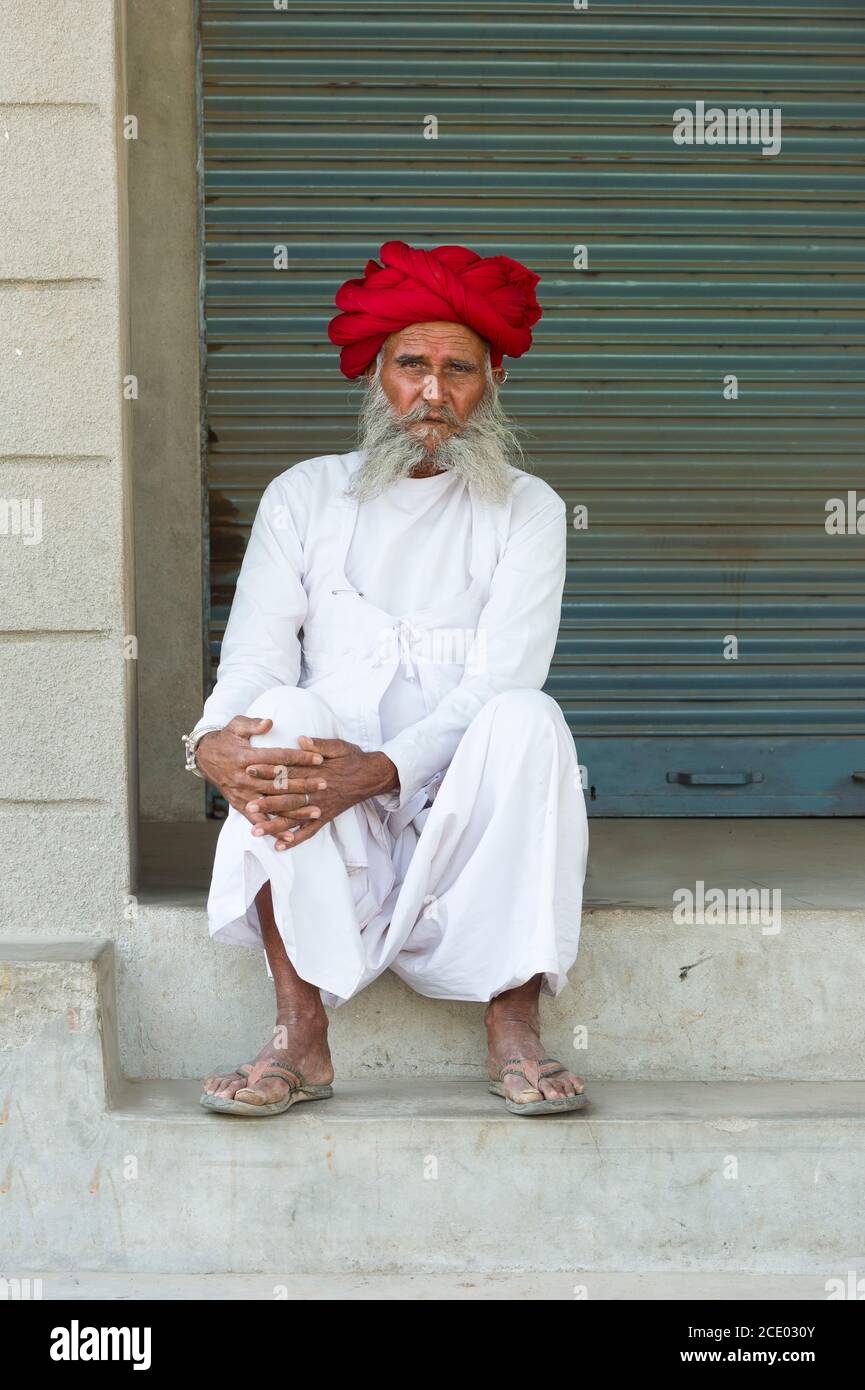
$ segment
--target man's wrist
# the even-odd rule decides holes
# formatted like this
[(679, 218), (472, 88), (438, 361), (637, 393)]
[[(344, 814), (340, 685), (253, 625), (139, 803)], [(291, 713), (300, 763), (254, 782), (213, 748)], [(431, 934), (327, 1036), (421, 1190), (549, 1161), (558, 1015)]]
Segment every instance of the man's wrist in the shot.
[(197, 766), (197, 755), (200, 744), (208, 734), (222, 732), (222, 726), (208, 726), (181, 737), (185, 747), (186, 760), (185, 765), (187, 770), (199, 777), (204, 775)]
[(370, 795), (378, 795), (399, 789), (399, 776), (397, 767), (388, 756), (379, 750), (366, 754), (375, 782)]
[(197, 741), (194, 755), (197, 763), (199, 751), (202, 745), (208, 737), (216, 735), (223, 732), (222, 728), (211, 728), (202, 732), (201, 736)]

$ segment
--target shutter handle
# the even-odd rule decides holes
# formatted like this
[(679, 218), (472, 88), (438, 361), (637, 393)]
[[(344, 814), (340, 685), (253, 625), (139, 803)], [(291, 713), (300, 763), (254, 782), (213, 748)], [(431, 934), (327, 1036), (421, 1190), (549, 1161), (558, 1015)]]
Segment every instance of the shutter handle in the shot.
[(676, 783), (688, 786), (741, 786), (763, 781), (763, 773), (750, 771), (734, 772), (693, 772), (681, 771), (666, 773), (666, 779), (667, 783)]
[(859, 782), (865, 782), (865, 771), (856, 771), (851, 774), (852, 780)]

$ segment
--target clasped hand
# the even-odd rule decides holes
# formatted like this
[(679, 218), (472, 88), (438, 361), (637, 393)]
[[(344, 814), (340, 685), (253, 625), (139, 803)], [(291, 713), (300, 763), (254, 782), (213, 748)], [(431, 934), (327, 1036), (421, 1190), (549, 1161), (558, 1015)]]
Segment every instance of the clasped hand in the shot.
[(250, 738), (270, 731), (272, 720), (238, 717), (220, 731), (206, 734), (197, 748), (197, 764), (208, 780), (218, 787), (227, 801), (253, 824), (253, 836), (274, 835), (277, 850), (284, 850), (311, 838), (322, 826), (365, 798), (397, 788), (399, 775), (393, 762), (381, 751), (367, 752), (349, 741), (299, 736), (299, 748), (251, 747)]

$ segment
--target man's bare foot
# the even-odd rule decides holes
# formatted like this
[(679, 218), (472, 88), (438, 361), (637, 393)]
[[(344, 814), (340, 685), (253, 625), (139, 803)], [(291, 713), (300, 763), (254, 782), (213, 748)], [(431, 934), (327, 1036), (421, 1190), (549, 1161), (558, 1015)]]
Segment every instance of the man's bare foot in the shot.
[[(271, 1037), (256, 1057), (255, 1064), (273, 1062), (300, 1068), (306, 1081), (312, 1084), (326, 1084), (332, 1082), (334, 1073), (327, 1040), (327, 1017), (324, 1007), (279, 1013)], [(250, 1080), (238, 1071), (210, 1076), (203, 1082), (205, 1092), (226, 1099), (238, 1098), (249, 1104), (270, 1104), (283, 1099), (289, 1090), (289, 1081), (271, 1077), (255, 1079), (250, 1087)]]
[[(510, 1098), (523, 1104), (539, 1099), (554, 1099), (581, 1094), (585, 1088), (584, 1079), (565, 1068), (559, 1075), (538, 1078), (537, 1091), (527, 1091), (527, 1081), (512, 1073), (499, 1078), (499, 1070), (504, 1063), (515, 1058), (540, 1060), (551, 1056), (541, 1040), (539, 1026), (538, 995), (541, 977), (537, 976), (525, 985), (497, 996), (488, 1005), (484, 1017), (488, 1038), (488, 1072), (491, 1080), (501, 1080)], [(543, 1070), (553, 1070), (549, 1062)]]

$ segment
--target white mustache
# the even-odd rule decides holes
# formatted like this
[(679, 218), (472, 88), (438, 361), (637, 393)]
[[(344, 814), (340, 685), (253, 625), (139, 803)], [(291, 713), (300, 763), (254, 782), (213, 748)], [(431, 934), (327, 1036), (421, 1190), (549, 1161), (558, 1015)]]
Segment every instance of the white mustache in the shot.
[(446, 422), (458, 428), (462, 423), (454, 410), (447, 405), (435, 406), (427, 404), (419, 404), (403, 414), (397, 415), (396, 418), (401, 425), (408, 425), (421, 422), (434, 413), (440, 416)]

